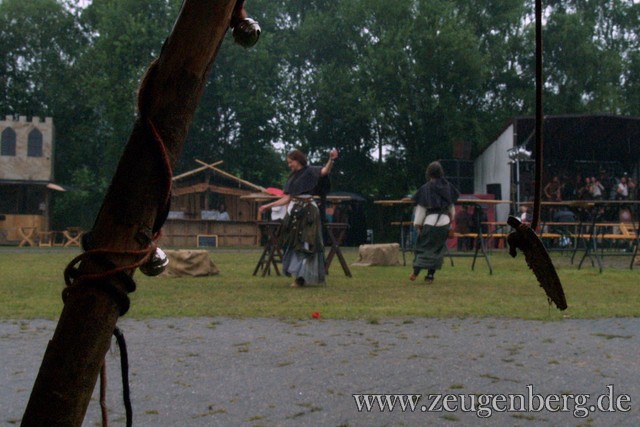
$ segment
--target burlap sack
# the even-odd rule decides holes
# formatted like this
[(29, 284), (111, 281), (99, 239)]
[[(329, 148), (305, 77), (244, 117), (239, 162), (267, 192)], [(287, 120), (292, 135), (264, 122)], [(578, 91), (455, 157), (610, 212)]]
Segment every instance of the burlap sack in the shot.
[(359, 245), (359, 260), (351, 265), (355, 266), (392, 266), (399, 265), (399, 261), (398, 257), (400, 244), (396, 243), (390, 244), (375, 244)]
[(219, 274), (219, 270), (210, 258), (208, 251), (204, 250), (166, 250), (164, 251), (169, 259), (169, 263), (163, 275), (172, 276), (191, 276), (195, 277), (200, 276), (207, 276)]

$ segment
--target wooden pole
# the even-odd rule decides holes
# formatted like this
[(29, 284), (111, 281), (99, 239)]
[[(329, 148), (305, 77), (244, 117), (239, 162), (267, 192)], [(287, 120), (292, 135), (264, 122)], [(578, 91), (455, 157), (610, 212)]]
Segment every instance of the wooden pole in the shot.
[(195, 159), (196, 162), (202, 165), (207, 168), (211, 169), (226, 177), (233, 179), (255, 190), (261, 191), (265, 191), (264, 187), (254, 184), (250, 182), (237, 177), (216, 167), (215, 168), (215, 164), (207, 164), (207, 163), (197, 159)]
[[(83, 259), (78, 267), (79, 275), (102, 275), (110, 269), (130, 265), (133, 257), (122, 253), (126, 251), (139, 251), (149, 247), (150, 236), (165, 204), (172, 168), (179, 156), (209, 72), (230, 23), (236, 0), (185, 0), (175, 25), (158, 58), (149, 69), (141, 86), (139, 97), (139, 115), (91, 233), (91, 247), (108, 251), (107, 264), (92, 257)], [(81, 426), (118, 318), (123, 310), (122, 296), (133, 290), (126, 279), (132, 275), (135, 269), (125, 271), (126, 277), (113, 275), (67, 288), (65, 304), (53, 337), (48, 345), (22, 421), (22, 426)], [(161, 151), (166, 151), (167, 161), (162, 161)]]
[(176, 181), (182, 179), (182, 178), (190, 176), (202, 171), (208, 169), (212, 166), (218, 166), (218, 165), (223, 163), (225, 161), (220, 160), (208, 165), (200, 167), (195, 169), (173, 177), (173, 181)]

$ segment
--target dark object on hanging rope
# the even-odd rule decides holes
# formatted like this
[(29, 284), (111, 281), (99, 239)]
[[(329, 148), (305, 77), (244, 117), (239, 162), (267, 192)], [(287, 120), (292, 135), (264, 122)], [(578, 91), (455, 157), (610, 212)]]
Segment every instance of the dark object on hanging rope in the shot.
[(102, 427), (108, 427), (108, 409), (106, 401), (107, 385), (106, 359), (104, 359), (103, 363), (100, 370), (100, 391), (99, 395), (101, 412), (102, 422)]
[(549, 301), (555, 303), (558, 309), (563, 310), (567, 309), (567, 304), (562, 286), (552, 261), (543, 244), (534, 230), (538, 228), (541, 212), (541, 204), (543, 161), (543, 126), (544, 122), (542, 94), (543, 87), (542, 70), (542, 9), (541, 0), (535, 0), (536, 37), (536, 110), (535, 131), (536, 135), (535, 158), (535, 180), (533, 220), (531, 227), (521, 222), (518, 218), (510, 216), (506, 222), (515, 230), (508, 235), (509, 252), (512, 257), (516, 257), (518, 248), (524, 253), (527, 264), (534, 273), (540, 285), (545, 291)]
[(544, 289), (549, 301), (554, 303), (558, 309), (563, 310), (567, 309), (567, 303), (561, 283), (551, 260), (543, 244), (536, 233), (527, 225), (522, 223), (517, 217), (510, 216), (506, 222), (515, 230), (508, 235), (507, 240), (509, 247), (509, 253), (512, 257), (516, 257), (518, 248), (524, 253), (527, 264), (534, 273), (541, 287)]
[(233, 29), (232, 34), (235, 42), (245, 48), (253, 47), (257, 43), (261, 33), (261, 29), (257, 21), (248, 17), (246, 10), (244, 8), (245, 0), (238, 0), (233, 13), (230, 26)]
[(128, 353), (125, 339), (120, 329), (117, 326), (114, 330), (114, 335), (118, 344), (120, 352), (123, 394), (123, 402), (125, 406), (126, 416), (126, 427), (132, 427), (132, 407), (130, 398), (129, 377)]
[[(125, 338), (120, 329), (116, 327), (113, 333), (116, 339), (120, 351), (122, 383), (123, 389), (123, 402), (125, 406), (126, 420), (126, 427), (132, 427), (132, 407), (130, 397), (130, 393), (128, 373), (129, 372), (128, 359), (128, 355)], [(106, 358), (102, 365), (100, 375), (100, 403), (102, 415), (102, 427), (108, 427), (108, 419), (106, 401), (107, 378), (106, 371)]]
[(237, 25), (233, 27), (233, 37), (235, 42), (241, 46), (247, 48), (253, 47), (257, 43), (261, 33), (261, 29), (257, 21), (251, 18), (246, 18), (241, 20)]

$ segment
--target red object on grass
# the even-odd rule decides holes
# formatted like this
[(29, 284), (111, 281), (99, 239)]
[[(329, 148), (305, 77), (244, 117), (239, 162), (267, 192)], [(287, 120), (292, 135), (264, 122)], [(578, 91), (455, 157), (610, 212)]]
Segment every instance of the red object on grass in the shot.
[(311, 317), (315, 319), (321, 318), (320, 317), (320, 313), (316, 311), (314, 311), (313, 313), (312, 311)]

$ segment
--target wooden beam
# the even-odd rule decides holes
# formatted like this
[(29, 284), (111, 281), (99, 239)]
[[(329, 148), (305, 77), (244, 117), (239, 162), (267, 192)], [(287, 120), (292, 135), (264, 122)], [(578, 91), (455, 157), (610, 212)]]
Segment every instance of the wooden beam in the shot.
[(237, 177), (227, 172), (206, 163), (200, 160), (196, 159), (195, 161), (205, 166), (206, 167), (211, 169), (224, 176), (237, 181), (255, 190), (261, 191), (265, 191), (264, 187), (254, 184), (250, 182)]
[(246, 190), (227, 187), (214, 185), (215, 184), (212, 184), (208, 186), (210, 190), (217, 193), (236, 196), (242, 196), (250, 193), (250, 191)]
[(204, 193), (209, 187), (207, 183), (199, 183), (194, 185), (177, 188), (172, 189), (172, 196), (182, 196), (188, 194)]
[(177, 197), (183, 196), (189, 194), (196, 194), (205, 192), (209, 190), (216, 193), (237, 196), (243, 196), (251, 193), (249, 190), (239, 189), (235, 188), (204, 183), (199, 183), (194, 185), (177, 188), (172, 189), (172, 196)]
[(200, 167), (184, 173), (173, 177), (172, 180), (175, 181), (191, 176), (207, 169), (212, 166), (217, 166), (223, 163), (225, 161), (221, 160), (220, 160), (209, 165)]

